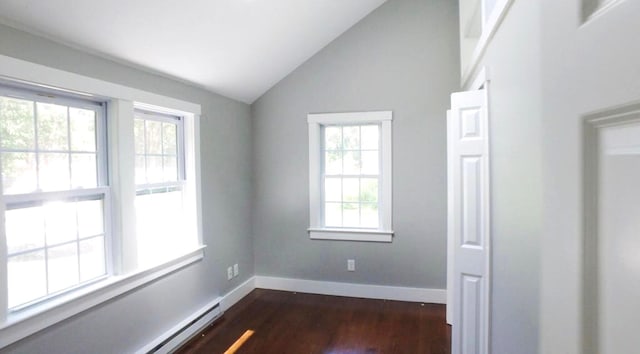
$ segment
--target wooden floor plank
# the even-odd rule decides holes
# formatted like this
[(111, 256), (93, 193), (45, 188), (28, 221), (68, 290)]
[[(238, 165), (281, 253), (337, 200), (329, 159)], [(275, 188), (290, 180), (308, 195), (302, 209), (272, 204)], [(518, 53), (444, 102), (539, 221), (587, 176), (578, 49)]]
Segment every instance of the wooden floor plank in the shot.
[(209, 354), (224, 353), (235, 345), (235, 354), (268, 354), (273, 353), (308, 354), (450, 354), (450, 330), (445, 320), (445, 305), (352, 298), (256, 289), (226, 312), (222, 318), (207, 328), (179, 350), (178, 354)]

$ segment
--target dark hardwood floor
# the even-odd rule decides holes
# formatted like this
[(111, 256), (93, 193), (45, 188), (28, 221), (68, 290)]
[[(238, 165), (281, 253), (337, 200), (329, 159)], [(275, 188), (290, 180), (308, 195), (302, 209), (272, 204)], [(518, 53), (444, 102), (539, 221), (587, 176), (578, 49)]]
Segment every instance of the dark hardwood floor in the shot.
[(445, 305), (440, 305), (329, 296), (257, 289), (227, 311), (222, 318), (199, 334), (179, 350), (178, 354), (212, 353), (244, 354), (248, 353), (327, 354), (391, 353), (410, 354), (450, 354), (450, 330), (445, 320)]

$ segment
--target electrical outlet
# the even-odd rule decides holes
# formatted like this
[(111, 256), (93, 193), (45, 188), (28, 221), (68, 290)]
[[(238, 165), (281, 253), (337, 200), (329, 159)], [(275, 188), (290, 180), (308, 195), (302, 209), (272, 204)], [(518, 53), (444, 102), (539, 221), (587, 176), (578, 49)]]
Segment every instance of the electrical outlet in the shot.
[(347, 266), (348, 271), (355, 271), (355, 260), (353, 259), (348, 259)]
[(235, 265), (234, 263), (233, 270), (233, 276), (235, 277), (239, 275), (239, 267), (237, 263)]
[(228, 280), (231, 280), (233, 277), (233, 270), (231, 266), (230, 265), (227, 269), (227, 276)]

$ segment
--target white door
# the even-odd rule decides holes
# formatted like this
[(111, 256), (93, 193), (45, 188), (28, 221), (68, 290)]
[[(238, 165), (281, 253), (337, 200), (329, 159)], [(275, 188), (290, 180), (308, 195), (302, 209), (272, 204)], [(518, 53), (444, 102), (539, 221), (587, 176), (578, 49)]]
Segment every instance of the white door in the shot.
[(452, 315), (452, 354), (488, 354), (490, 265), (489, 208), (489, 191), (488, 116), (486, 90), (453, 93), (451, 97), (451, 109), (448, 115), (448, 144), (449, 174), (448, 178), (450, 197), (449, 216), (450, 258), (452, 255), (453, 272), (448, 274), (452, 284), (453, 292), (450, 296), (453, 302)]

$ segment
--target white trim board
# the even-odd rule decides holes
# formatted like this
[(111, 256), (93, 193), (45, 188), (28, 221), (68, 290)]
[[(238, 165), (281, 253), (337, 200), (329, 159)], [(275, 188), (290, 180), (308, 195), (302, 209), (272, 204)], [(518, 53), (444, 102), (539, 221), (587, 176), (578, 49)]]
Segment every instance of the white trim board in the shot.
[(286, 278), (263, 276), (255, 276), (255, 287), (264, 289), (279, 290), (327, 295), (377, 299), (444, 304), (446, 303), (446, 290), (440, 289), (417, 288), (345, 283)]
[(252, 290), (256, 289), (255, 282), (255, 276), (252, 276), (247, 280), (233, 289), (226, 293), (222, 298), (221, 302), (222, 312), (227, 310), (248, 295)]

